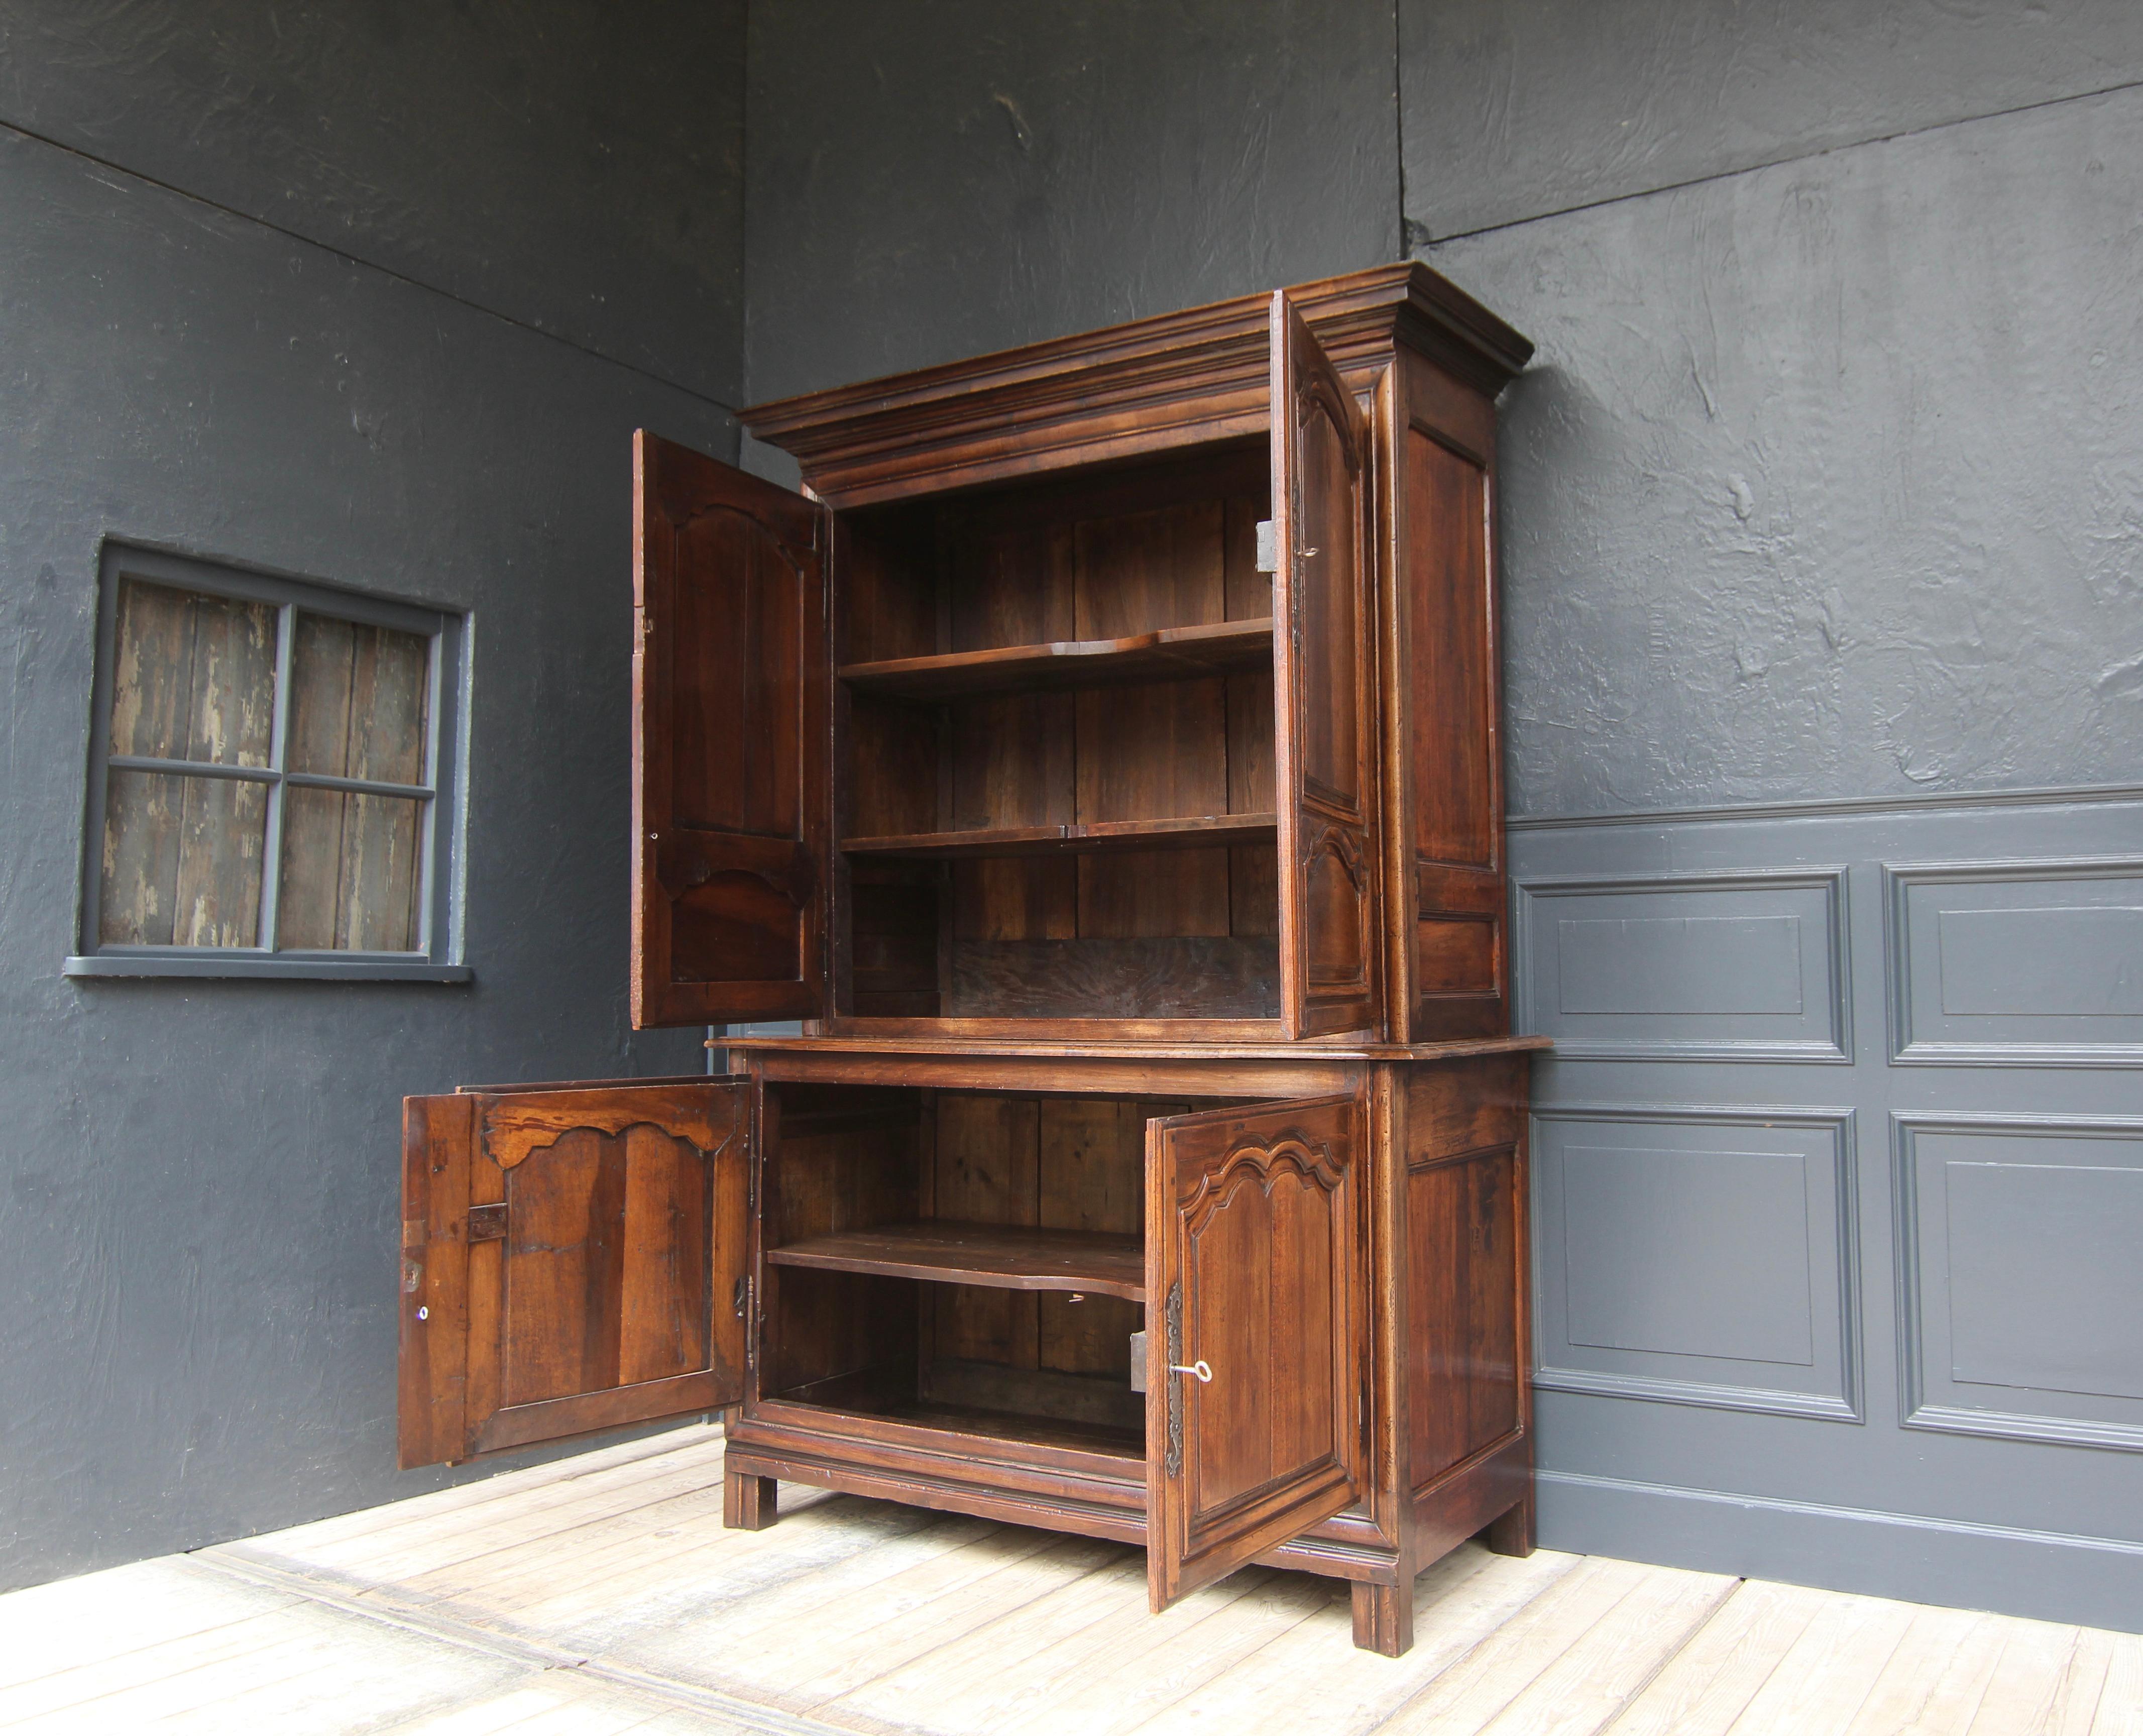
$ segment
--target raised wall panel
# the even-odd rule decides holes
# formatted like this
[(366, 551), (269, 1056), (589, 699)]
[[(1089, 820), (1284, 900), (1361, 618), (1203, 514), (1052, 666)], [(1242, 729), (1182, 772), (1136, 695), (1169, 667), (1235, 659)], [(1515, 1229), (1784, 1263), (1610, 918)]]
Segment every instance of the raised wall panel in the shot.
[(2143, 1065), (2143, 858), (1886, 866), (1884, 870), (1890, 964), (1891, 1059), (1898, 1064)]
[(1987, 1116), (1942, 1118), (1898, 1116), (1895, 1144), (1905, 1417), (1907, 1426), (2143, 1451), (2143, 1121)]
[[(1534, 1066), (1537, 1396), (1543, 1545), (1791, 1579), (1818, 1562), (1832, 1585), (2110, 1626), (2142, 1620), (2143, 1505), (2136, 1501), (2143, 1321), (2138, 1321), (2143, 1058), (2136, 1047), (2131, 910), (2142, 905), (2143, 789), (1773, 806), (1513, 823), (1514, 944), (1537, 943), (1519, 993), (1525, 1029), (1554, 1032), (1559, 1047)], [(1721, 1032), (1764, 1013), (1662, 1014), (1682, 973), (1596, 948), (1543, 1007), (1541, 920), (1607, 920), (1632, 905), (1554, 892), (1710, 883), (1758, 888), (1846, 864), (1853, 1007), (1862, 1065), (1775, 1065), (1611, 1046), (1678, 1018)], [(1885, 1134), (1858, 1178), (1860, 1235), (1784, 1204), (1777, 1165), (1724, 1158), (1709, 1183), (1687, 1186), (1691, 1144), (1723, 1153), (1769, 1152), (1767, 1104)], [(1825, 1425), (1804, 1395), (1824, 1384), (1793, 1363), (1790, 1268), (1804, 1239), (1810, 1349), (1826, 1354), (1838, 1307), (1827, 1240), (1857, 1250), (1861, 1348), (1855, 1427)], [(1700, 914), (1743, 925), (1695, 930), (1695, 950), (1744, 962), (1740, 1005), (1781, 989), (1774, 920), (1801, 913), (1747, 897)], [(1678, 1143), (1656, 1128), (1660, 1104), (1733, 1104), (1741, 1120)], [(1669, 1153), (1665, 1158), (1563, 1160), (1569, 1148)]]
[(1521, 1029), (1553, 1036), (1564, 1059), (1846, 1062), (1851, 1055), (1844, 869), (1522, 882), (1517, 888)]
[(1852, 1115), (1849, 1111), (1660, 1105), (1579, 1106), (1535, 1114), (1540, 1325), (1537, 1385), (1567, 1390), (1839, 1420), (1858, 1420), (1859, 1406)]
[(1807, 1194), (1809, 1158), (1801, 1151), (1665, 1150), (1570, 1145), (1561, 1153), (1566, 1216), (1583, 1233), (1564, 1238), (1566, 1336), (1572, 1347), (1746, 1361), (1808, 1369), (1814, 1362)]

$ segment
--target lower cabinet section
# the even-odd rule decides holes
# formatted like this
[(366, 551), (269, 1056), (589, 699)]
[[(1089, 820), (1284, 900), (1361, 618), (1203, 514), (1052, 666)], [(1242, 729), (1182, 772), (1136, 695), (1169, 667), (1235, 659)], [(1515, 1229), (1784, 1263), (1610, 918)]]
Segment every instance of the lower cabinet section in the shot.
[(1413, 1575), (1470, 1535), (1516, 1554), (1532, 1548), (1523, 1043), (1484, 1042), (1405, 1049), (1067, 1048), (1043, 1058), (949, 1044), (924, 1054), (795, 1037), (737, 1045), (749, 1070), (731, 1080), (522, 1089), (410, 1101), (405, 1186), (403, 1436), (404, 1462), (460, 1457), (690, 1409), (730, 1410), (725, 1520), (750, 1528), (775, 1522), (775, 1479), (1144, 1545), (1155, 1610), (1253, 1560), (1354, 1580), (1357, 1643), (1393, 1654), (1410, 1644)]

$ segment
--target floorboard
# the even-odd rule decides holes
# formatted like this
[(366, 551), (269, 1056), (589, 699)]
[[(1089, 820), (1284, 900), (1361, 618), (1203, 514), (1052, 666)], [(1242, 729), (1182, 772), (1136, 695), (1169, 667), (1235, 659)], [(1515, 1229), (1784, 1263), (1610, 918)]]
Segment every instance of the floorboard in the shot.
[(0, 1596), (0, 1727), (12, 1733), (172, 1731), (490, 1736), (1197, 1736), (1265, 1730), (1309, 1736), (2143, 1736), (2143, 1638), (1543, 1550), (1519, 1561), (1466, 1544), (1420, 1576), (1413, 1649), (1395, 1660), (1354, 1649), (1345, 1586), (1294, 1572), (1247, 1568), (1156, 1617), (1147, 1614), (1143, 1555), (1135, 1548), (783, 1485), (779, 1522), (761, 1533), (720, 1528), (720, 1431), (697, 1426), (292, 1530)]

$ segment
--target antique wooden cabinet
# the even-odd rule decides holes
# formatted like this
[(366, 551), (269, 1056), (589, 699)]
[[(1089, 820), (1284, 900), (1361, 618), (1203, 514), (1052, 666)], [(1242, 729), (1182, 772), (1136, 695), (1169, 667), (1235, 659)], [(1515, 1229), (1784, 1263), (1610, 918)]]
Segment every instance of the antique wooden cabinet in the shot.
[(400, 1424), (404, 1465), (453, 1460), (680, 1414), (728, 1412), (727, 1521), (770, 1524), (778, 1478), (1145, 1544), (1155, 1609), (1254, 1560), (1351, 1580), (1358, 1644), (1395, 1654), (1409, 1644), (1413, 1575), (1469, 1535), (1512, 1552), (1532, 1547), (1525, 1129), (1529, 1040), (1510, 1037), (1492, 555), (1494, 396), (1531, 353), (1526, 340), (1426, 268), (1403, 264), (746, 411), (745, 426), (799, 459), (806, 492), (794, 494), (646, 434), (638, 436), (632, 995), (637, 1025), (802, 1020), (802, 1034), (728, 1038), (726, 1075), (475, 1089), (407, 1103)]

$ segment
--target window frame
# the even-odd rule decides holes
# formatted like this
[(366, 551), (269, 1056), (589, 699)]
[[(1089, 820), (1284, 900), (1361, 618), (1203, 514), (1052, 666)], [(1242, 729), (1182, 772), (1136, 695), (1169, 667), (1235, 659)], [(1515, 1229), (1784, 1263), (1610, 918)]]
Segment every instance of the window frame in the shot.
[[(336, 585), (106, 539), (101, 551), (94, 672), (77, 933), (80, 951), (66, 958), (62, 974), (67, 977), (233, 978), (463, 983), (473, 979), (461, 950), (468, 618), (460, 613), (400, 602)], [(245, 767), (113, 755), (110, 748), (119, 595), (127, 578), (270, 606), (276, 609), (276, 682), (270, 765)], [(245, 948), (136, 945), (101, 941), (101, 869), (109, 772), (114, 769), (260, 782), (268, 790), (263, 836), (260, 945)], [(293, 787), (323, 788), (415, 799), (423, 803), (419, 946), (396, 952), (317, 949), (276, 950), (274, 945), (284, 875), (282, 833), (285, 790)], [(400, 785), (286, 769), (294, 613), (300, 609), (333, 618), (422, 636), (430, 643), (423, 784)]]

